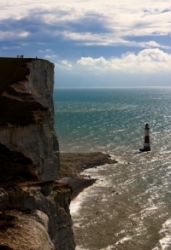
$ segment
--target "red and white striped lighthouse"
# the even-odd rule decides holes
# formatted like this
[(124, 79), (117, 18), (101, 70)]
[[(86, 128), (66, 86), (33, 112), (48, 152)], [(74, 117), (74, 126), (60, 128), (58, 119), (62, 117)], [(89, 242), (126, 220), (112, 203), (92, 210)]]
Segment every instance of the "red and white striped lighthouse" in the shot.
[(146, 151), (150, 151), (151, 149), (150, 145), (150, 141), (149, 130), (150, 130), (149, 125), (148, 123), (145, 124), (145, 128), (144, 143), (144, 148), (139, 150), (143, 152)]

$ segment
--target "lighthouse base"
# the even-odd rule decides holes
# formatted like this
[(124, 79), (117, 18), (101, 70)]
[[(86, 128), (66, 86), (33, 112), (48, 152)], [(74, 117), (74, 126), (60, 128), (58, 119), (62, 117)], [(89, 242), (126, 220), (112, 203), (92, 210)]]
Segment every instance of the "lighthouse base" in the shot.
[(152, 151), (151, 150), (151, 149), (148, 145), (148, 147), (145, 147), (141, 149), (138, 149), (142, 152)]

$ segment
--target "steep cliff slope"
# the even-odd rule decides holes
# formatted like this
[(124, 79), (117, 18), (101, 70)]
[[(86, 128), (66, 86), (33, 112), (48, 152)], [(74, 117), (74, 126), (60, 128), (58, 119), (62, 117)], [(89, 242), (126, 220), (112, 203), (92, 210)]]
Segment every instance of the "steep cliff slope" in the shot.
[(59, 148), (57, 138), (53, 126), (53, 101), (52, 97), (54, 81), (54, 65), (47, 61), (43, 60), (16, 58), (1, 58), (0, 61), (0, 139), (0, 165), (4, 167), (0, 167), (0, 181), (20, 176), (22, 178), (38, 178), (46, 180), (52, 179), (55, 180), (59, 169)]
[(57, 138), (54, 129), (54, 112), (52, 95), (54, 82), (54, 65), (46, 60), (36, 59), (12, 58), (0, 58), (0, 249), (13, 249), (18, 250), (23, 249), (38, 250), (70, 250), (75, 249), (72, 227), (72, 222), (69, 211), (69, 206), (71, 193), (71, 189), (68, 185), (59, 183), (55, 181), (59, 171), (59, 147)]

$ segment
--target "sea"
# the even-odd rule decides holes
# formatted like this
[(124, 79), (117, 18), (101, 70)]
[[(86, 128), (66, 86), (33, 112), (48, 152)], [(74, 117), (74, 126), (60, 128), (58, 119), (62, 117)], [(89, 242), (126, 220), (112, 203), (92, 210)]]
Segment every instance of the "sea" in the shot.
[[(171, 89), (167, 88), (124, 88), (116, 89), (58, 89), (54, 91), (55, 125), (61, 152), (91, 152), (98, 151), (109, 154), (119, 163), (109, 165), (105, 165), (85, 170), (83, 174), (91, 177), (97, 179), (95, 184), (85, 189), (72, 201), (70, 207), (77, 250), (171, 250)], [(150, 137), (151, 151), (140, 153), (139, 149), (143, 148), (144, 138), (144, 129), (145, 123), (148, 123), (150, 128)]]

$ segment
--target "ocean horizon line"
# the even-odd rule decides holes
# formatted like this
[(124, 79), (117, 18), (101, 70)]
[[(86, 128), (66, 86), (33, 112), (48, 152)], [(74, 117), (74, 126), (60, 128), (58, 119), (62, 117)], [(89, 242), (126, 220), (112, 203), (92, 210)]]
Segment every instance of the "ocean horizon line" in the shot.
[(54, 90), (82, 90), (86, 89), (87, 91), (87, 89), (91, 90), (104, 89), (108, 90), (113, 89), (171, 89), (171, 86), (143, 86), (145, 87), (141, 86), (137, 87), (131, 86), (133, 87), (91, 87), (93, 88), (87, 87), (57, 87), (59, 88), (54, 87)]

